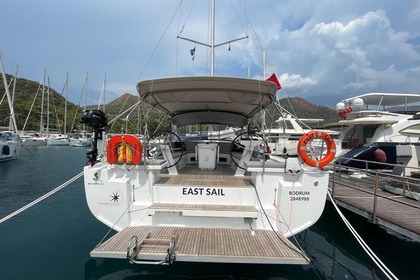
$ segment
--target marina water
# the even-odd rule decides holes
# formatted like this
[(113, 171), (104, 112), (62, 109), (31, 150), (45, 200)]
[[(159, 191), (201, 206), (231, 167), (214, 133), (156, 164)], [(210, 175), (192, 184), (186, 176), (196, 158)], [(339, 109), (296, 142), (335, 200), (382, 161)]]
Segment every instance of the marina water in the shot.
[[(289, 279), (386, 279), (360, 247), (340, 219), (329, 201), (321, 218), (314, 226), (296, 236), (297, 241), (311, 259), (312, 264), (305, 266), (283, 265), (252, 265), (185, 263), (175, 263), (170, 266), (129, 265), (126, 260), (102, 259), (91, 259), (89, 253), (110, 230), (92, 216), (86, 204), (82, 177), (52, 196), (7, 221), (0, 224), (0, 279), (41, 279), (45, 280), (54, 279)], [(21, 150), (20, 158), (12, 161), (0, 163), (0, 219), (47, 193), (80, 173), (86, 162), (86, 148), (64, 147), (29, 147)], [(420, 244), (399, 238), (349, 212), (343, 212), (359, 233), (378, 256), (399, 279), (418, 279), (418, 267), (420, 259)]]

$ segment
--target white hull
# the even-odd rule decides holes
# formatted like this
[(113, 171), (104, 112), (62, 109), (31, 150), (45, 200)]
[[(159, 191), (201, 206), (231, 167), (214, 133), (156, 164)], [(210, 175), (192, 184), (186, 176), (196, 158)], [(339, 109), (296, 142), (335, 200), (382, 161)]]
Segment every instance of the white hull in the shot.
[(27, 138), (22, 138), (22, 145), (25, 146), (45, 146), (47, 144), (46, 139), (47, 138), (41, 137), (29, 137)]
[(73, 147), (87, 147), (91, 146), (92, 142), (90, 139), (76, 139), (70, 138), (69, 141), (69, 145)]
[(0, 140), (0, 161), (4, 161), (16, 159), (19, 157), (20, 149), (20, 143), (19, 141), (9, 140)]
[(69, 146), (69, 140), (66, 138), (47, 138), (47, 146)]
[[(203, 205), (246, 206), (255, 207), (258, 211), (252, 215), (252, 229), (272, 230), (262, 210), (263, 208), (276, 231), (281, 232), (284, 236), (289, 237), (304, 230), (316, 222), (322, 213), (324, 207), (328, 181), (328, 173), (318, 170), (306, 170), (300, 175), (284, 173), (284, 166), (279, 165), (263, 175), (259, 171), (257, 167), (250, 179), (259, 193), (262, 205), (259, 205), (255, 192), (254, 186), (245, 187), (228, 185), (219, 187), (206, 185), (166, 185), (156, 184), (160, 178), (160, 166), (132, 166), (130, 176), (126, 177), (124, 169), (117, 165), (110, 165), (106, 163), (99, 163), (94, 166), (86, 166), (84, 170), (85, 190), (89, 208), (95, 217), (113, 229), (120, 231), (130, 226), (154, 226), (201, 227), (251, 229), (244, 216), (251, 214), (240, 211), (218, 212), (189, 209), (167, 211), (150, 208), (154, 204), (193, 205)], [(277, 222), (275, 218), (280, 214), (273, 206), (273, 201), (277, 202), (281, 216)]]
[[(271, 152), (277, 154), (298, 155), (297, 146), (300, 138), (307, 133), (315, 130), (318, 131), (324, 131), (334, 138), (338, 138), (339, 132), (327, 129), (311, 129), (310, 125), (315, 123), (319, 128), (319, 125), (324, 119), (301, 119), (293, 117), (289, 114), (284, 117), (280, 117), (276, 122), (279, 127), (277, 128), (272, 128), (264, 130), (264, 135), (268, 140), (268, 144), (271, 148)], [(310, 143), (314, 153), (318, 155), (324, 154), (326, 151), (325, 142), (318, 140), (314, 140)], [(341, 144), (338, 139), (334, 139), (337, 148), (336, 155), (341, 154)]]

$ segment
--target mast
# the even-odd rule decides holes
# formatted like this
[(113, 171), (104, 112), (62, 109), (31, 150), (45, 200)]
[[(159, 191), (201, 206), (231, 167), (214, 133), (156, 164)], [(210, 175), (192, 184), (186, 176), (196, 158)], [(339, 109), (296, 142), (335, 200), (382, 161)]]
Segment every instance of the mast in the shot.
[(66, 80), (65, 85), (66, 89), (65, 98), (65, 104), (64, 121), (64, 126), (63, 131), (64, 129), (63, 134), (66, 135), (67, 133), (67, 106), (68, 90), (68, 78), (69, 74), (67, 72), (66, 76)]
[(43, 123), (43, 118), (44, 100), (45, 92), (46, 74), (46, 69), (44, 69), (43, 81), (42, 88), (41, 106), (40, 126), (40, 134), (41, 136), (44, 131)]
[(211, 76), (214, 76), (214, 59), (215, 53), (214, 53), (215, 35), (215, 0), (212, 0), (211, 3)]
[(101, 93), (98, 105), (98, 108), (96, 109), (100, 110), (101, 104), (103, 99), (103, 111), (105, 114), (105, 101), (106, 85), (106, 72), (105, 75), (104, 79)]
[(192, 42), (196, 44), (202, 45), (210, 48), (211, 50), (211, 76), (214, 76), (215, 53), (215, 48), (221, 46), (229, 44), (240, 40), (247, 39), (248, 37), (249, 36), (244, 36), (239, 38), (227, 41), (219, 44), (215, 44), (215, 0), (212, 0), (211, 3), (211, 42), (212, 43), (208, 44), (191, 39), (183, 37), (179, 35), (178, 34), (177, 38)]
[(263, 80), (266, 80), (266, 56), (265, 49), (263, 49), (262, 57), (263, 65), (262, 64), (263, 68)]
[[(263, 49), (262, 57), (263, 65), (263, 80), (266, 80), (266, 56), (265, 49)], [(262, 120), (262, 129), (264, 135), (264, 131), (266, 128), (266, 121), (265, 110), (266, 109), (262, 110), (262, 116), (261, 114)]]
[[(11, 98), (12, 105), (14, 108), (13, 103), (14, 105), (15, 93), (17, 79), (17, 75), (19, 66), (17, 66), (16, 69), (14, 77), (12, 93)], [(9, 120), (9, 130), (13, 131), (13, 121), (11, 117)], [(16, 128), (16, 133), (17, 131), (17, 126)]]
[(0, 54), (0, 64), (3, 80), (4, 86), (6, 90), (6, 94), (7, 96), (10, 113), (10, 118), (11, 116), (13, 126), (13, 130), (12, 131), (16, 133), (17, 131), (17, 127), (14, 109), (13, 105), (12, 100), (9, 89), (6, 76), (4, 69), (3, 62)]
[(88, 81), (88, 71), (86, 74), (85, 92), (85, 96), (84, 105), (84, 110), (86, 110), (87, 99), (87, 95)]
[(106, 80), (107, 76), (105, 72), (104, 80), (103, 93), (103, 106), (104, 104), (103, 109), (104, 114), (105, 112), (105, 106), (106, 102), (105, 104), (106, 100), (105, 101), (106, 93)]
[(47, 80), (48, 80), (47, 89), (47, 136), (49, 136), (50, 129), (49, 128), (49, 117), (50, 113), (49, 109), (50, 89), (49, 91), (50, 85), (50, 80), (48, 75)]
[[(85, 97), (84, 102), (84, 112), (86, 111), (87, 97), (88, 80), (88, 72), (86, 72), (85, 83), (84, 93)], [(84, 137), (86, 133), (86, 126), (84, 122), (83, 124), (83, 133)]]

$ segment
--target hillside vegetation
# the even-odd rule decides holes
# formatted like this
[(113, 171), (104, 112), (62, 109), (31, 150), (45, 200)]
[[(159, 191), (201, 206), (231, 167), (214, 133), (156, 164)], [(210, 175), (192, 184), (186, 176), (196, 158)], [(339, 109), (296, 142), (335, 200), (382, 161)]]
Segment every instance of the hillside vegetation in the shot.
[[(14, 101), (14, 107), (17, 119), (18, 129), (21, 131), (27, 119), (25, 130), (40, 131), (40, 124), (42, 97), (44, 96), (43, 123), (45, 132), (47, 119), (47, 102), (48, 92), (50, 93), (49, 118), (49, 128), (63, 133), (64, 118), (65, 98), (55, 90), (44, 86), (44, 90), (42, 90), (43, 86), (37, 82), (21, 78), (17, 78)], [(140, 113), (145, 112), (149, 112), (150, 108), (146, 104), (141, 103), (139, 108), (128, 112), (118, 118), (107, 127), (107, 131), (115, 133), (144, 133), (145, 123), (147, 121), (148, 130), (151, 135), (158, 126), (159, 130), (168, 128), (170, 124), (170, 120), (154, 110), (145, 117)], [(279, 101), (281, 107), (300, 118), (311, 118), (324, 119), (324, 124), (338, 121), (339, 117), (334, 110), (325, 106), (316, 105), (309, 102), (302, 98), (294, 97), (296, 98), (284, 98)], [(106, 104), (101, 110), (105, 111), (109, 123), (123, 112), (139, 101), (138, 96), (125, 93), (118, 98)], [(79, 106), (67, 101), (67, 133), (72, 127), (74, 131), (82, 129), (80, 119), (83, 109)], [(3, 99), (0, 105), (0, 126), (8, 127), (9, 122), (9, 111), (7, 101), (4, 94), (5, 90), (2, 80), (0, 82), (0, 94)], [(279, 111), (273, 107), (267, 109), (268, 114), (266, 116), (268, 126), (272, 125), (275, 126), (274, 122), (280, 115)], [(98, 106), (88, 106), (87, 109), (96, 109)], [(9, 84), (13, 76), (7, 75)], [(13, 89), (13, 83), (10, 87), (10, 93)], [(27, 117), (30, 111), (32, 111), (28, 119)]]
[[(25, 130), (28, 131), (32, 130), (36, 131), (40, 131), (41, 115), (41, 107), (43, 103), (43, 131), (46, 131), (47, 117), (49, 118), (49, 127), (51, 131), (56, 131), (63, 132), (64, 127), (65, 105), (65, 98), (53, 89), (42, 85), (37, 82), (21, 78), (16, 79), (16, 85), (14, 93), (14, 107), (18, 129), (22, 130), (26, 122)], [(0, 107), (0, 126), (8, 127), (10, 116), (9, 108), (5, 92), (3, 80), (1, 78), (0, 85), (1, 102)], [(81, 113), (81, 109), (77, 106), (70, 102), (67, 102), (67, 132), (69, 132), (77, 112)], [(80, 129), (79, 119), (79, 115), (73, 129)], [(9, 85), (12, 80), (12, 76), (6, 74)], [(13, 90), (13, 82), (9, 88), (11, 95)], [(49, 107), (49, 115), (47, 116), (48, 105)]]

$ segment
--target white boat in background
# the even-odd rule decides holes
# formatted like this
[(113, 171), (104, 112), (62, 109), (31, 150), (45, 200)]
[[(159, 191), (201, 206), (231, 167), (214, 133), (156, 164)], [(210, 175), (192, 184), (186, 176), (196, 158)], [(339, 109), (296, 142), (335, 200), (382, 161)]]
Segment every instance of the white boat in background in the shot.
[(91, 146), (92, 142), (92, 139), (87, 137), (86, 134), (76, 133), (75, 133), (71, 135), (69, 139), (69, 145), (73, 147), (87, 147)]
[[(83, 124), (83, 128), (82, 133), (76, 132), (71, 134), (69, 138), (69, 145), (73, 147), (86, 147), (91, 146), (92, 142), (92, 139), (87, 137), (86, 132), (85, 124)], [(88, 92), (88, 73), (86, 73), (85, 79), (84, 81), (83, 90), (81, 94), (80, 101), (84, 96), (84, 111), (86, 110), (87, 94), (88, 96), (87, 90)], [(101, 96), (102, 98), (102, 94), (101, 92)]]
[(39, 133), (32, 131), (27, 131), (20, 135), (21, 141), (23, 146), (43, 146), (47, 145), (47, 138), (42, 136), (41, 137)]
[(375, 157), (375, 151), (379, 149), (386, 154), (385, 163), (396, 163), (396, 146), (410, 144), (419, 143), (419, 138), (417, 134), (401, 133), (401, 131), (409, 132), (408, 128), (420, 123), (420, 115), (417, 114), (420, 103), (420, 94), (386, 93), (368, 93), (347, 99), (337, 104), (336, 108), (343, 119), (336, 123), (328, 124), (327, 127), (336, 127), (343, 130), (339, 138), (342, 145), (341, 164), (358, 168), (361, 163), (359, 163), (350, 159), (357, 159), (375, 161), (379, 161), (379, 165), (371, 164), (369, 168), (383, 168), (384, 158), (380, 159)]
[(241, 129), (240, 128), (228, 127), (226, 128), (218, 131), (212, 130), (213, 131), (208, 131), (208, 139), (212, 140), (221, 139), (225, 139), (234, 138), (238, 133)]
[[(320, 124), (325, 120), (321, 119), (306, 119), (293, 117), (289, 114), (285, 114), (285, 116), (280, 116), (275, 122), (278, 126), (274, 128), (268, 128), (263, 131), (264, 136), (266, 137), (272, 153), (277, 154), (281, 154), (298, 155), (297, 151), (298, 143), (302, 136), (311, 131), (316, 129), (328, 133), (335, 140), (337, 149), (335, 154), (341, 154), (341, 148), (340, 141), (338, 139), (340, 132), (328, 129), (319, 129)], [(311, 144), (312, 148), (314, 149), (316, 154), (321, 154), (326, 152), (326, 147), (323, 143), (323, 141), (318, 141), (314, 140)], [(314, 123), (316, 127), (313, 127)]]
[(47, 146), (69, 146), (69, 140), (67, 136), (62, 134), (50, 134), (47, 138)]
[(212, 129), (207, 131), (201, 130), (191, 131), (191, 127), (186, 128), (188, 132), (184, 133), (181, 134), (181, 139), (186, 139), (184, 138), (193, 139), (209, 140), (226, 139), (233, 138), (238, 134), (240, 133), (241, 129), (239, 128), (228, 127), (224, 129), (220, 130), (216, 130)]
[[(13, 99), (11, 95), (9, 90), (9, 86), (4, 69), (3, 62), (0, 54), (0, 65), (3, 83), (5, 90), (5, 95), (6, 95), (9, 108), (10, 115), (10, 119), (9, 126), (8, 130), (0, 130), (0, 162), (3, 161), (16, 159), (19, 157), (20, 151), (21, 142), (18, 134), (17, 133), (17, 126), (13, 104)], [(14, 78), (16, 82), (16, 74)]]
[(16, 159), (19, 157), (21, 143), (20, 142), (19, 135), (11, 131), (0, 131), (0, 162), (3, 161), (9, 160)]

